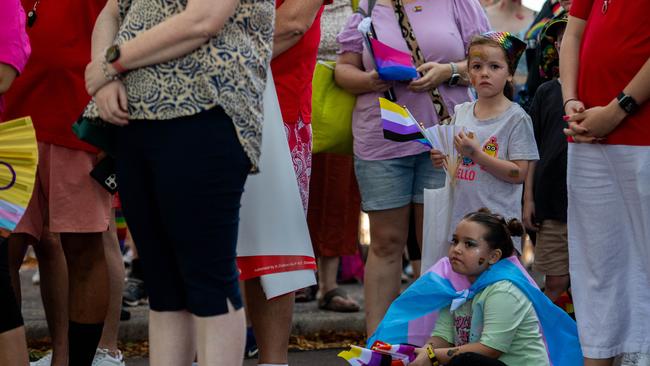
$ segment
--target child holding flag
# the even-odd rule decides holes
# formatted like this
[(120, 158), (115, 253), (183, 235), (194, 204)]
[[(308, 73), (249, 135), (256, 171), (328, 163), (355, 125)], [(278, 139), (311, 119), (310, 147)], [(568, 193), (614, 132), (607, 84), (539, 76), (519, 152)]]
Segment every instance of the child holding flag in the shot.
[[(521, 218), (521, 210), (522, 184), (525, 179), (530, 161), (539, 160), (530, 118), (520, 106), (512, 102), (513, 87), (512, 82), (517, 63), (526, 46), (524, 42), (507, 32), (488, 32), (474, 38), (468, 48), (468, 71), (471, 83), (476, 90), (478, 97), (476, 101), (464, 103), (456, 106), (454, 119), (457, 126), (465, 127), (468, 133), (460, 132), (454, 139), (455, 146), (462, 158), (455, 173), (455, 187), (453, 209), (451, 223), (453, 227), (458, 224), (464, 215), (481, 207), (487, 207), (508, 217)], [(436, 167), (455, 163), (447, 161), (444, 153), (437, 150), (431, 150), (431, 157)], [(521, 252), (520, 240), (515, 240), (516, 251)]]

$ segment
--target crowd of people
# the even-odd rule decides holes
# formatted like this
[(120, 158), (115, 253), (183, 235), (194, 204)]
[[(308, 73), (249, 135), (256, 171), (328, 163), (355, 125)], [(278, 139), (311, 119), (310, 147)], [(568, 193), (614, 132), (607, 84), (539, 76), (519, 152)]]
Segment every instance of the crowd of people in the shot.
[[(32, 366), (118, 366), (126, 364), (117, 344), (122, 305), (149, 304), (149, 357), (152, 366), (241, 365), (243, 356), (257, 357), (259, 365), (287, 365), (294, 302), (317, 300), (320, 310), (358, 312), (361, 306), (336, 284), (341, 258), (358, 257), (359, 211), (368, 213), (371, 240), (364, 266), (364, 305), (367, 337), (372, 340), (415, 344), (412, 365), (650, 365), (650, 31), (644, 23), (650, 0), (547, 0), (539, 11), (530, 10), (519, 0), (236, 0), (144, 1), (122, 0), (0, 0), (0, 122), (31, 115), (38, 143), (38, 168), (31, 201), (14, 231), (0, 230), (0, 365), (29, 365), (21, 307), (20, 268), (29, 245), (38, 259), (41, 292), (53, 350)], [(275, 122), (284, 132), (289, 153), (272, 159), (289, 159), (294, 173), (282, 182), (297, 186), (296, 199), (303, 209), (295, 220), (310, 227), (301, 252), (274, 248), (249, 257), (238, 252), (238, 235), (254, 222), (240, 222), (240, 209), (248, 177), (272, 168), (262, 164), (263, 127)], [(351, 117), (352, 154), (312, 153), (312, 78), (317, 61), (335, 61), (333, 82), (356, 99)], [(382, 96), (403, 107), (425, 129), (450, 124), (460, 128), (452, 141), (459, 159), (419, 141), (395, 141), (385, 137)], [(443, 244), (425, 241), (425, 191), (451, 187), (450, 234)], [(381, 78), (371, 39), (409, 58), (418, 77), (396, 81)], [(74, 135), (72, 124), (91, 123), (110, 137), (110, 150)], [(541, 292), (519, 261), (526, 236), (536, 244), (533, 271), (545, 276)], [(403, 263), (408, 241), (417, 281), (401, 295)], [(432, 268), (418, 268), (417, 261), (428, 245), (441, 248)], [(127, 225), (133, 258), (128, 281), (122, 257)], [(118, 180), (117, 194), (96, 177), (106, 171)], [(574, 301), (574, 320), (556, 305), (568, 297)], [(269, 119), (269, 91), (281, 114), (281, 122)], [(272, 216), (291, 216), (281, 205), (271, 208)], [(409, 332), (398, 336), (394, 320), (399, 319)], [(433, 314), (427, 323), (416, 319)]]

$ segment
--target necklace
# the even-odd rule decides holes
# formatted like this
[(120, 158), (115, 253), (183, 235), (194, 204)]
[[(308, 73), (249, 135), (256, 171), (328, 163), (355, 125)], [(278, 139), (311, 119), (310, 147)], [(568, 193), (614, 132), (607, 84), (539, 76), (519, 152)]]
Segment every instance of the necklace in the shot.
[(37, 14), (36, 12), (37, 8), (40, 3), (40, 0), (35, 0), (32, 10), (29, 11), (27, 15), (27, 26), (31, 28), (34, 24), (35, 23), (37, 18)]
[(608, 9), (609, 3), (613, 0), (603, 0), (602, 11), (603, 14), (607, 14), (606, 13)]

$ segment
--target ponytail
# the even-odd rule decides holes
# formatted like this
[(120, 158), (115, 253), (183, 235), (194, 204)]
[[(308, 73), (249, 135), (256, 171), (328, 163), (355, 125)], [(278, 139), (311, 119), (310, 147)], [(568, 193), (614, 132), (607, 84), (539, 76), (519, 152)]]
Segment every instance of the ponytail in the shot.
[(500, 249), (502, 253), (502, 258), (506, 258), (512, 256), (515, 252), (512, 240), (512, 236), (522, 236), (524, 233), (524, 228), (522, 224), (518, 219), (514, 218), (507, 221), (501, 216), (497, 214), (493, 214), (488, 208), (482, 208), (477, 211), (465, 215), (463, 219), (480, 224), (486, 228), (487, 232), (484, 238), (492, 250)]

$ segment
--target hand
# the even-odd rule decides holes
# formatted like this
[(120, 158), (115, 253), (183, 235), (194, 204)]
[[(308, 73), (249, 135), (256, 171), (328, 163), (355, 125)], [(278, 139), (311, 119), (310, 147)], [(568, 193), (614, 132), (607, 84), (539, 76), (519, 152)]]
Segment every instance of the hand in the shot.
[(462, 130), (458, 135), (454, 137), (454, 143), (456, 148), (464, 157), (473, 158), (476, 153), (480, 151), (480, 146), (476, 136), (472, 133), (465, 134)]
[(569, 121), (569, 118), (572, 116), (585, 111), (585, 107), (582, 101), (578, 100), (571, 100), (566, 103), (565, 108), (565, 119), (568, 123), (568, 127), (563, 130), (566, 136), (572, 137), (574, 142), (579, 143), (592, 143), (596, 142), (596, 138), (585, 135), (586, 131), (584, 128), (580, 127), (579, 122), (573, 121)]
[(525, 199), (523, 203), (523, 210), (522, 217), (524, 225), (526, 229), (535, 232), (539, 231), (539, 224), (535, 220), (535, 204), (533, 200), (529, 200)]
[(415, 359), (408, 365), (412, 366), (429, 366), (431, 365), (431, 361), (430, 361), (425, 348), (416, 348), (415, 350), (416, 356), (417, 354), (416, 359)]
[(580, 113), (584, 111), (585, 107), (582, 101), (578, 100), (569, 100), (565, 105), (565, 114), (567, 115), (571, 115), (576, 113)]
[(438, 86), (449, 79), (451, 76), (451, 66), (448, 64), (442, 64), (434, 62), (427, 62), (418, 67), (417, 71), (423, 74), (423, 76), (410, 82), (408, 86), (408, 89), (415, 92), (426, 92)]
[(392, 85), (392, 84), (379, 78), (379, 75), (375, 69), (370, 71), (366, 72), (368, 78), (367, 81), (367, 87), (369, 91), (380, 92), (384, 92), (388, 90)]
[[(568, 135), (572, 133), (589, 137), (594, 140), (590, 142), (597, 142), (606, 136), (617, 127), (620, 123), (627, 115), (624, 110), (620, 108), (616, 100), (612, 100), (607, 106), (599, 106), (590, 108), (580, 113), (570, 115), (568, 120), (569, 124)], [(576, 128), (574, 123), (580, 124)]]
[(437, 150), (433, 149), (430, 152), (430, 157), (435, 168), (446, 168), (446, 156), (441, 152)]
[[(107, 79), (102, 68), (102, 64), (103, 60), (97, 60), (97, 59), (90, 62), (87, 66), (85, 72), (85, 83), (86, 89), (89, 95), (94, 96), (97, 91), (103, 86), (110, 82), (112, 80)], [(117, 72), (110, 64), (106, 64), (107, 72), (111, 75), (117, 75)]]
[(100, 118), (105, 121), (120, 126), (128, 125), (128, 103), (126, 89), (122, 81), (116, 80), (105, 85), (96, 92), (95, 99), (99, 112)]

